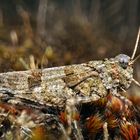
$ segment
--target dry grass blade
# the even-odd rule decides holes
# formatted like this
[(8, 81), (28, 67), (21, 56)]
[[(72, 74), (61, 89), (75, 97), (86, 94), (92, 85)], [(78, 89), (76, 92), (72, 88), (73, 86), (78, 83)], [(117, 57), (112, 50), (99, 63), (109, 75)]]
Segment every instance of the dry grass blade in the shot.
[(103, 126), (104, 138), (104, 140), (108, 140), (109, 135), (108, 131), (108, 127), (107, 129), (108, 125), (106, 121)]
[(139, 29), (136, 41), (135, 47), (132, 55), (131, 58), (133, 60), (135, 56), (138, 46), (140, 34), (140, 26)]

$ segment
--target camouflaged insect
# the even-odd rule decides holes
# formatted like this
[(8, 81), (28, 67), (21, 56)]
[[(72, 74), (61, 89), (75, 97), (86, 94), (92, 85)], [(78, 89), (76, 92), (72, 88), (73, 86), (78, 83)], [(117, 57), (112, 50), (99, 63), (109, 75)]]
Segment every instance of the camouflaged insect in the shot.
[[(68, 128), (66, 128), (60, 123), (61, 128), (66, 138), (70, 140), (70, 137), (74, 129), (76, 139), (84, 140), (83, 139), (82, 133), (77, 120), (73, 120), (73, 113), (78, 112), (77, 105), (85, 103), (91, 103), (105, 97), (109, 94), (115, 96), (124, 101), (125, 104), (128, 108), (128, 105), (132, 105), (130, 101), (125, 97), (120, 94), (120, 91), (124, 91), (128, 89), (133, 81), (140, 86), (140, 85), (133, 77), (133, 65), (136, 60), (140, 55), (134, 59), (135, 54), (137, 49), (140, 32), (140, 29), (139, 31), (135, 47), (131, 58), (124, 54), (120, 54), (113, 58), (95, 61), (90, 61), (86, 63), (73, 65), (50, 68), (45, 69), (41, 70), (37, 69), (25, 71), (14, 72), (0, 73), (0, 101), (6, 103), (14, 105), (19, 105), (23, 106), (37, 109), (41, 111), (44, 115), (53, 114), (56, 118), (59, 123), (59, 118), (58, 114), (53, 113), (56, 112), (61, 112), (65, 111), (66, 113)], [(45, 114), (44, 112), (42, 109), (45, 109)], [(48, 112), (51, 111), (51, 113)], [(51, 117), (48, 118), (51, 119)]]
[(125, 90), (129, 88), (133, 78), (133, 69), (132, 65), (129, 65), (130, 57), (124, 54), (120, 54), (114, 58), (97, 61), (91, 61), (87, 63), (80, 64), (53, 68), (43, 69), (42, 71), (38, 70), (23, 71), (17, 72), (12, 72), (4, 73), (0, 74), (0, 87), (1, 99), (7, 99), (8, 102), (19, 101), (17, 100), (23, 99), (44, 105), (55, 106), (62, 107), (68, 99), (75, 97), (77, 99), (79, 98), (81, 102), (86, 102), (95, 101), (103, 97), (108, 95), (108, 93), (112, 92), (112, 94), (117, 94), (118, 91), (123, 89)]

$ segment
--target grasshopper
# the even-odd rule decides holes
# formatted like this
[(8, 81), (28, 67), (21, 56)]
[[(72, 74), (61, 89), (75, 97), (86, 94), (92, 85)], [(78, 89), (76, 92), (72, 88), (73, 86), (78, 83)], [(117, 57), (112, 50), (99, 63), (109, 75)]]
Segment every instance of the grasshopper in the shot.
[(42, 69), (42, 70), (37, 69), (33, 70), (13, 72), (1, 73), (0, 76), (0, 97), (1, 101), (13, 104), (23, 104), (32, 106), (38, 108), (42, 106), (47, 106), (62, 109), (66, 109), (67, 114), (68, 118), (68, 123), (71, 127), (72, 121), (72, 111), (77, 109), (75, 106), (79, 104), (97, 101), (101, 98), (106, 97), (110, 93), (115, 96), (116, 96), (127, 103), (132, 103), (128, 99), (118, 93), (121, 91), (124, 91), (128, 89), (133, 81), (140, 86), (140, 85), (133, 77), (133, 63), (137, 60), (139, 56), (134, 58), (138, 47), (138, 43), (140, 34), (140, 28), (139, 30), (135, 47), (132, 56), (130, 57), (124, 54), (120, 54), (113, 58), (95, 61), (90, 61), (86, 63), (58, 67)]

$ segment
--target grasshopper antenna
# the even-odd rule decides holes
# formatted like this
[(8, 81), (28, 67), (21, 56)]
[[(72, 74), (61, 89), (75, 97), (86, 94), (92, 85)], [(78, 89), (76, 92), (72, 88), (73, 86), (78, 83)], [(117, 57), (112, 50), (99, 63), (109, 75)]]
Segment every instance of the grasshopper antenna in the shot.
[(140, 87), (140, 83), (134, 79), (131, 80), (136, 84), (136, 85)]
[(138, 33), (135, 46), (133, 53), (131, 57), (131, 60), (133, 60), (135, 56), (138, 46), (140, 34), (140, 26), (138, 32)]
[[(135, 61), (136, 63), (136, 59), (137, 61), (140, 57), (140, 55), (139, 55), (134, 59), (138, 46), (140, 35), (140, 26), (138, 32), (138, 33), (135, 46), (133, 53), (131, 57), (130, 65), (134, 63)], [(140, 87), (140, 83), (133, 78), (132, 80), (136, 85)]]
[(130, 61), (129, 64), (130, 65), (134, 64), (140, 57), (140, 53), (135, 59)]

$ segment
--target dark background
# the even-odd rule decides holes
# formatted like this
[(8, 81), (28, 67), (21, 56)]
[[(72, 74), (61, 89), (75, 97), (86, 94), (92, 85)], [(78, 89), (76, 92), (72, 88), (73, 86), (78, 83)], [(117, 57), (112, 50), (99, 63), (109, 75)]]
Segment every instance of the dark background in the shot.
[[(33, 59), (37, 67), (48, 67), (64, 65), (85, 62), (91, 60), (98, 59), (102, 59), (106, 57), (113, 57), (118, 54), (123, 53), (131, 56), (133, 51), (140, 22), (140, 0), (119, 0), (115, 1), (109, 0), (0, 0), (0, 72), (18, 70), (23, 70), (30, 67)], [(140, 48), (138, 48), (137, 55), (140, 54)]]

